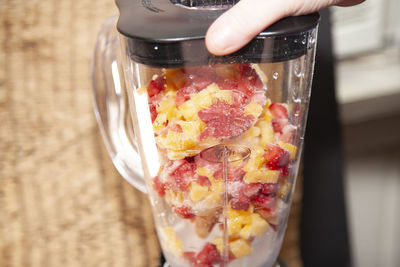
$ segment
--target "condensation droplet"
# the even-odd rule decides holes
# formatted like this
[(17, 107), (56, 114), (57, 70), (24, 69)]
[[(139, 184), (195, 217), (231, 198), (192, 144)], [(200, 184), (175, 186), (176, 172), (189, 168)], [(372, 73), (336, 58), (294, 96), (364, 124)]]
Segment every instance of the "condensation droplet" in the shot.
[(274, 72), (272, 77), (274, 78), (272, 79), (276, 79), (274, 80), (278, 79), (279, 75), (278, 72)]

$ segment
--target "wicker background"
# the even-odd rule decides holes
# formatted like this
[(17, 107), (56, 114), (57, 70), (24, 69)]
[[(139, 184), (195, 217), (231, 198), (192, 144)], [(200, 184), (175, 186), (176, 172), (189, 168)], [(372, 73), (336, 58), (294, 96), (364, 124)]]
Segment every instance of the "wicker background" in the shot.
[[(96, 36), (103, 20), (118, 12), (112, 0), (69, 0), (0, 0), (0, 266), (30, 267), (65, 266), (72, 267), (107, 266), (129, 267), (158, 266), (159, 247), (154, 231), (147, 197), (125, 182), (115, 170), (105, 150), (92, 112), (90, 74), (90, 63)], [(281, 256), (293, 267), (300, 266), (297, 229), (300, 193), (297, 193), (291, 221)]]

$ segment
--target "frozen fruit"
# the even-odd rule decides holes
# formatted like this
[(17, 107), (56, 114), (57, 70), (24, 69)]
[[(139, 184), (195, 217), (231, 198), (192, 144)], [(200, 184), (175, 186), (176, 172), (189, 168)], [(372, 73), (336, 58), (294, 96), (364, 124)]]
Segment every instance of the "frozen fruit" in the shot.
[(164, 196), (165, 194), (165, 184), (161, 182), (159, 177), (157, 175), (153, 180), (153, 188), (160, 196)]
[[(221, 256), (215, 244), (211, 243), (206, 243), (201, 251), (197, 254), (196, 259), (196, 264), (209, 264), (210, 267), (213, 264), (219, 263), (221, 260)], [(208, 266), (208, 265), (194, 265), (197, 266)]]
[(218, 210), (212, 210), (208, 215), (200, 216), (202, 215), (197, 215), (194, 220), (194, 225), (195, 233), (201, 238), (207, 238), (207, 237), (213, 228), (216, 223), (217, 223), (220, 211), (220, 210), (216, 209)]
[(280, 175), (280, 171), (278, 170), (271, 170), (267, 168), (263, 167), (258, 168), (260, 169), (248, 171), (243, 178), (244, 182), (249, 183), (247, 184), (254, 183), (277, 183)]
[(149, 97), (152, 97), (159, 94), (163, 89), (164, 91), (164, 78), (163, 76), (159, 76), (154, 80), (150, 81), (149, 85), (147, 86), (147, 90)]
[(278, 143), (279, 145), (288, 151), (289, 151), (290, 155), (290, 160), (294, 160), (296, 156), (297, 151), (297, 147), (296, 146), (289, 143), (279, 142)]
[(214, 104), (208, 109), (201, 110), (197, 113), (200, 119), (207, 124), (205, 130), (201, 133), (200, 137), (201, 141), (208, 137), (225, 138), (235, 137), (238, 136), (244, 132), (250, 127), (253, 122), (254, 118), (252, 115), (245, 115), (242, 110), (235, 108), (231, 105), (225, 103), (221, 101)]
[(176, 207), (173, 209), (176, 214), (185, 219), (189, 219), (195, 217), (195, 215), (189, 207), (185, 206), (179, 206), (181, 207)]
[(237, 239), (237, 240), (230, 242), (230, 250), (236, 258), (240, 258), (248, 255), (251, 254), (252, 250), (252, 248), (250, 242), (246, 240), (242, 239)]
[(195, 202), (199, 201), (203, 199), (207, 196), (209, 195), (208, 186), (203, 186), (195, 182), (192, 182), (190, 186), (190, 196), (191, 200)]
[(284, 105), (277, 103), (272, 103), (269, 107), (269, 109), (271, 113), (274, 118), (279, 118), (288, 119), (288, 113), (286, 107)]
[(290, 160), (290, 152), (276, 144), (267, 144), (266, 149), (266, 153), (265, 151), (264, 157), (266, 161), (266, 164), (269, 168), (274, 169), (279, 169), (283, 168), (287, 166)]
[(165, 240), (166, 243), (171, 252), (177, 256), (181, 256), (183, 252), (183, 247), (182, 242), (177, 236), (173, 228), (169, 227), (165, 227), (162, 232), (164, 236)]
[(288, 125), (288, 120), (284, 118), (276, 118), (272, 119), (272, 126), (274, 131), (277, 132), (282, 133), (285, 126)]
[(275, 197), (273, 196), (269, 196), (262, 194), (258, 194), (258, 195), (252, 198), (252, 202), (255, 206), (265, 208), (270, 208), (274, 206), (276, 201)]
[(258, 214), (257, 213), (253, 213), (252, 215), (251, 213), (251, 222), (247, 224), (241, 229), (239, 234), (241, 238), (247, 240), (251, 238), (252, 237), (258, 236), (262, 236), (268, 228), (269, 226), (268, 222), (264, 219)]
[(250, 205), (250, 198), (246, 196), (240, 196), (239, 198), (235, 198), (231, 199), (229, 203), (232, 209), (241, 210), (248, 210)]

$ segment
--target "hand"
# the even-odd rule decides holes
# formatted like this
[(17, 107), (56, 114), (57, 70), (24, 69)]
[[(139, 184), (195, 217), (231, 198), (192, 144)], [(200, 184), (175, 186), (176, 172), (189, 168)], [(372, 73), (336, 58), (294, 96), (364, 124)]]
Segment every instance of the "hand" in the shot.
[(340, 6), (349, 6), (361, 3), (365, 0), (242, 0), (233, 7), (220, 16), (209, 28), (206, 37), (206, 45), (209, 51), (216, 55), (224, 55), (229, 54), (243, 47), (255, 36), (264, 29), (280, 19), (289, 16), (294, 16), (312, 13), (326, 7), (335, 5)]

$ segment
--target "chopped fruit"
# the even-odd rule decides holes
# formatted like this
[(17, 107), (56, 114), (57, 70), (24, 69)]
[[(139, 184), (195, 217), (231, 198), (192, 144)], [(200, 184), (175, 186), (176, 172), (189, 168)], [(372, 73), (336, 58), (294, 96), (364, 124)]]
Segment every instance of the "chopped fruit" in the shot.
[(287, 166), (290, 160), (290, 155), (289, 151), (275, 144), (268, 144), (266, 147), (266, 151), (264, 155), (265, 161), (266, 159), (266, 164), (269, 168), (274, 169), (279, 169), (283, 168)]
[(189, 163), (185, 160), (183, 161), (185, 162), (172, 172), (171, 176), (172, 176), (174, 180), (174, 184), (182, 191), (186, 191), (190, 182), (192, 179), (194, 175), (194, 168), (195, 168), (194, 164), (190, 163)]
[(219, 64), (221, 65), (216, 65), (215, 70), (217, 75), (223, 78), (225, 78), (231, 80), (235, 80), (239, 78), (240, 76), (240, 74), (236, 65), (230, 64)]
[(246, 115), (240, 110), (233, 107), (233, 106), (220, 101), (219, 101), (212, 105), (211, 105), (209, 109), (205, 109), (198, 112), (198, 115), (201, 120), (207, 124), (205, 129), (200, 136), (200, 140), (204, 140), (208, 137), (225, 138), (235, 137), (240, 135), (247, 130), (248, 130), (254, 120), (254, 117), (250, 115)]
[(147, 86), (147, 90), (149, 97), (152, 97), (159, 94), (163, 89), (164, 91), (164, 78), (162, 75), (154, 80), (150, 81), (149, 85)]
[(277, 183), (280, 175), (280, 171), (276, 170), (272, 170), (262, 167), (257, 170), (248, 171), (245, 175), (243, 181), (249, 184), (252, 183)]
[(237, 239), (237, 240), (230, 242), (230, 250), (236, 258), (240, 258), (248, 255), (251, 254), (252, 250), (251, 244), (247, 241), (242, 239)]
[(190, 186), (190, 195), (191, 199), (195, 202), (199, 201), (203, 199), (207, 196), (209, 195), (208, 186), (202, 186), (195, 182), (192, 182)]
[(268, 222), (263, 219), (259, 214), (255, 213), (254, 212), (251, 216), (251, 223), (248, 224), (242, 228), (239, 234), (241, 238), (247, 240), (251, 238), (249, 237), (253, 237), (257, 236), (259, 237), (263, 235), (268, 228), (269, 225)]
[(198, 184), (202, 186), (211, 186), (211, 183), (208, 177), (206, 176), (200, 176), (202, 175), (198, 176), (197, 181)]
[(252, 198), (252, 202), (255, 206), (265, 208), (270, 208), (274, 206), (276, 201), (275, 197), (268, 196), (266, 195), (260, 194)]
[(288, 120), (284, 118), (276, 118), (272, 119), (272, 126), (274, 131), (277, 132), (282, 133), (285, 126), (288, 125)]
[(167, 69), (166, 71), (165, 69), (166, 82), (167, 86), (172, 87), (176, 90), (176, 89), (181, 88), (188, 82), (188, 77), (183, 73), (182, 69)]
[(258, 118), (261, 113), (263, 109), (262, 106), (253, 101), (246, 106), (244, 110), (245, 114), (251, 115), (255, 118)]
[(286, 107), (284, 105), (277, 103), (272, 103), (269, 107), (269, 109), (271, 113), (274, 118), (288, 119), (288, 113)]
[(215, 244), (211, 243), (206, 243), (202, 250), (197, 254), (196, 259), (196, 263), (199, 264), (209, 264), (207, 265), (195, 265), (198, 266), (212, 266), (212, 264), (216, 264), (220, 262), (221, 261), (221, 257), (219, 252)]
[(258, 124), (261, 130), (261, 144), (264, 148), (268, 143), (272, 143), (274, 140), (274, 133), (273, 128), (271, 124), (266, 122), (267, 121), (260, 121)]
[(249, 198), (245, 196), (241, 196), (240, 198), (233, 198), (229, 203), (232, 208), (232, 209), (241, 210), (248, 210), (248, 209), (250, 205), (250, 198)]
[(289, 151), (290, 155), (290, 160), (294, 160), (296, 156), (297, 151), (297, 147), (296, 146), (289, 143), (279, 142), (278, 143), (279, 145), (288, 151)]
[(166, 243), (168, 247), (173, 254), (177, 256), (181, 256), (183, 252), (183, 247), (182, 242), (177, 236), (173, 228), (169, 227), (165, 227), (164, 229), (163, 227), (163, 232)]
[(160, 196), (164, 196), (165, 194), (165, 184), (161, 182), (159, 177), (157, 175), (153, 180), (153, 188)]
[(181, 192), (177, 192), (167, 189), (165, 191), (165, 198), (173, 205), (179, 206), (183, 204), (184, 198)]
[(266, 184), (262, 184), (261, 190), (262, 194), (266, 195), (275, 194), (277, 192), (278, 188), (278, 184), (274, 183), (264, 183)]
[(189, 207), (185, 206), (179, 206), (181, 207), (176, 207), (173, 209), (176, 214), (185, 219), (189, 219), (195, 217), (195, 215), (191, 210)]
[(207, 238), (207, 237), (211, 231), (218, 220), (219, 214), (219, 210), (214, 210), (216, 211), (210, 213), (210, 215), (206, 216), (201, 216), (199, 215), (195, 217), (194, 221), (194, 225), (195, 233), (201, 238)]
[(285, 181), (281, 186), (278, 193), (278, 197), (283, 198), (285, 198), (289, 192), (291, 188), (291, 183), (287, 182), (287, 180), (285, 180)]

